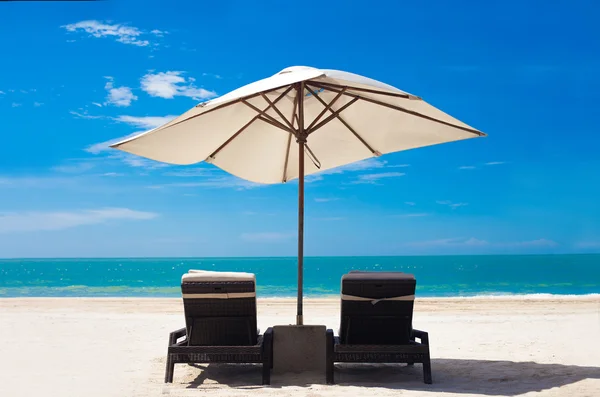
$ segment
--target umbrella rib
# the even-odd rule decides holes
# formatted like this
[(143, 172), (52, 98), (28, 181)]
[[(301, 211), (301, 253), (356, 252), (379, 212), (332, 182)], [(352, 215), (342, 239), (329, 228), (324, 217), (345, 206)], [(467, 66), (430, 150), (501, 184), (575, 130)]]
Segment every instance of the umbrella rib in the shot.
[(207, 158), (215, 159), (213, 158), (218, 153), (225, 147), (234, 139), (238, 136), (255, 121), (258, 119), (281, 99), (293, 88), (291, 87), (283, 93), (276, 99), (274, 103), (270, 103), (265, 109), (261, 111), (255, 116), (246, 124), (228, 139)]
[[(376, 104), (385, 107), (399, 111), (409, 114), (431, 121), (468, 132), (475, 134), (479, 136), (485, 136), (485, 134), (477, 130), (471, 128), (459, 126), (451, 123), (428, 116), (423, 114), (394, 105), (379, 101), (374, 99), (353, 94), (346, 92), (342, 94), (356, 99), (360, 98), (362, 100)], [(312, 81), (309, 83), (319, 88), (323, 88), (335, 92), (340, 92), (340, 90), (336, 88), (327, 87), (318, 83)], [(354, 88), (350, 87), (350, 91)]]
[(335, 111), (329, 116), (311, 129), (307, 134), (311, 134), (319, 129), (328, 123), (328, 122), (337, 117), (337, 115), (354, 103), (360, 98), (356, 96), (350, 101)]
[(286, 123), (290, 129), (293, 129), (293, 127), (291, 123), (287, 119), (281, 112), (269, 99), (264, 93), (261, 93), (261, 95), (266, 102), (271, 105), (272, 104), (273, 105), (272, 107), (277, 113)]
[[(202, 113), (191, 116), (187, 119), (181, 120), (168, 126), (171, 127), (190, 120), (200, 116), (208, 114), (219, 109), (233, 105), (246, 100), (251, 99), (260, 95), (262, 93), (256, 93), (245, 97), (236, 99), (236, 100), (219, 105), (216, 106)], [(263, 92), (268, 93), (278, 90), (286, 86), (279, 87)], [(287, 89), (286, 94), (290, 91)], [(203, 104), (201, 104), (196, 106), (197, 107)]]
[(321, 111), (321, 112), (311, 123), (307, 129), (309, 131), (310, 131), (312, 127), (316, 124), (327, 111), (330, 110), (334, 103), (341, 97), (345, 90), (345, 88), (340, 92), (334, 98), (329, 104), (327, 104), (307, 85), (306, 84), (306, 89), (326, 107)]
[(268, 118), (262, 117), (262, 115), (258, 117), (258, 120), (260, 120), (271, 125), (284, 131), (294, 135), (295, 136), (296, 136), (295, 132), (291, 130), (282, 124), (280, 123), (275, 122)]
[(340, 85), (327, 82), (308, 81), (307, 84), (313, 84), (315, 83), (324, 86), (319, 88), (329, 89), (327, 86), (336, 88), (341, 89), (348, 89), (354, 91), (364, 92), (388, 96), (397, 97), (407, 99), (419, 99), (421, 98), (408, 94), (395, 93), (389, 92), (376, 90), (357, 87), (348, 86), (344, 85)]
[(279, 128), (284, 130), (285, 131), (291, 132), (293, 133), (294, 131), (290, 129), (285, 125), (277, 120), (273, 117), (265, 113), (260, 111), (260, 109), (255, 106), (244, 100), (242, 100), (242, 103), (259, 113), (261, 113), (259, 116), (259, 119)]
[[(374, 149), (353, 129), (338, 113), (337, 118), (367, 149), (371, 151), (373, 155), (378, 156), (382, 154)], [(312, 93), (325, 107), (326, 103), (320, 97), (315, 95), (308, 85), (306, 87), (308, 91)], [(329, 111), (334, 112), (330, 105), (329, 107)], [(343, 91), (338, 94), (337, 99), (343, 92)], [(332, 103), (329, 104), (332, 105)]]
[[(282, 182), (284, 183), (286, 182), (287, 174), (287, 170), (289, 159), (289, 153), (291, 145), (291, 139), (293, 134), (291, 132), (288, 136), (288, 139), (286, 147), (287, 147), (283, 171)], [(295, 119), (297, 104), (298, 106), (298, 92), (297, 90), (294, 99), (292, 117), (292, 129), (293, 129)]]

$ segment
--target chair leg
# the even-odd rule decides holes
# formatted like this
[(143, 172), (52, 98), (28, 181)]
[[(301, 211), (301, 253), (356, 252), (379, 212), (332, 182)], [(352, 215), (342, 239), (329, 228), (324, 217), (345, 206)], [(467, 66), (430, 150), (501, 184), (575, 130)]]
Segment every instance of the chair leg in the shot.
[(429, 355), (428, 354), (423, 363), (424, 383), (428, 384), (432, 384), (432, 379), (431, 364)]
[(171, 383), (173, 382), (174, 368), (175, 363), (170, 354), (167, 354), (166, 368), (165, 377), (165, 383)]
[(262, 384), (265, 385), (270, 385), (270, 378), (271, 366), (270, 362), (264, 362), (262, 368)]
[(334, 343), (335, 345), (334, 335), (332, 330), (327, 330), (326, 333), (326, 384), (334, 384)]

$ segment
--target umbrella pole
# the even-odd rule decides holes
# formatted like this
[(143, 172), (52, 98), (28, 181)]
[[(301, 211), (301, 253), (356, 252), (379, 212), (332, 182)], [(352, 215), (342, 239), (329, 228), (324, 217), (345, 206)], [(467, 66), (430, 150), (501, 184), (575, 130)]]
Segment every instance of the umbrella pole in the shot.
[(297, 325), (303, 325), (303, 281), (304, 237), (304, 178), (305, 174), (304, 165), (304, 153), (306, 140), (306, 136), (304, 132), (304, 115), (303, 111), (304, 89), (304, 82), (300, 82), (297, 87), (298, 93), (298, 121), (297, 136), (299, 152), (299, 168), (298, 201), (298, 286), (297, 309), (297, 316), (296, 321)]

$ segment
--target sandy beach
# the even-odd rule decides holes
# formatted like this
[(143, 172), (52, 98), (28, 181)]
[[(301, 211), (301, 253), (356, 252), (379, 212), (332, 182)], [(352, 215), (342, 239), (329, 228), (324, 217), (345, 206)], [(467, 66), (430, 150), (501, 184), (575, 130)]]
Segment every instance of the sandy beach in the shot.
[[(36, 298), (0, 299), (0, 397), (31, 396), (188, 396), (209, 395), (222, 396), (271, 395), (328, 396), (371, 395), (436, 396), (443, 392), (447, 396), (600, 396), (600, 301), (598, 297), (523, 298), (487, 298), (417, 299), (413, 325), (430, 333), (434, 385), (423, 385), (421, 366), (411, 368), (401, 365), (336, 365), (336, 386), (303, 384), (301, 377), (273, 377), (271, 387), (260, 386), (260, 368), (255, 366), (214, 365), (197, 367), (182, 365), (176, 366), (174, 384), (163, 384), (166, 345), (169, 332), (184, 325), (180, 299), (110, 298)], [(263, 299), (258, 302), (260, 328), (294, 322), (294, 299)], [(307, 299), (305, 305), (305, 323), (324, 324), (336, 330), (339, 322), (339, 303), (337, 299)]]

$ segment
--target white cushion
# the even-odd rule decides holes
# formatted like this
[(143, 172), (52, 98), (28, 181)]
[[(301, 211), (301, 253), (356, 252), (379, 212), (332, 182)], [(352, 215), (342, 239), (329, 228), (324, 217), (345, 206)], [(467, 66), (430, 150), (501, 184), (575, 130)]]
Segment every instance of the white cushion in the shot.
[(222, 272), (212, 271), (194, 270), (190, 270), (190, 272), (182, 276), (182, 283), (188, 282), (217, 281), (250, 281), (255, 282), (255, 276), (253, 273), (237, 272)]

